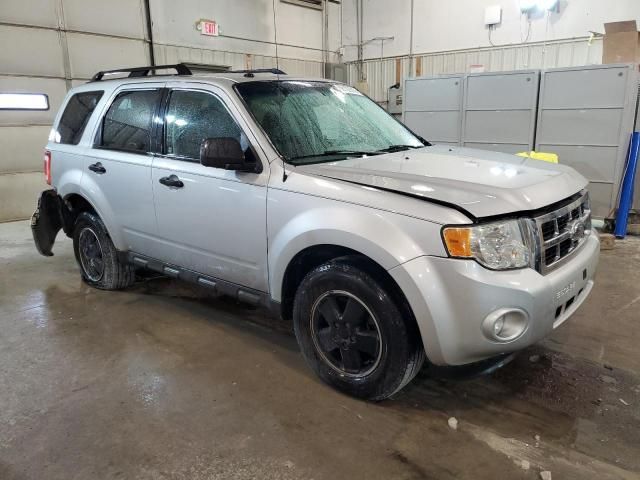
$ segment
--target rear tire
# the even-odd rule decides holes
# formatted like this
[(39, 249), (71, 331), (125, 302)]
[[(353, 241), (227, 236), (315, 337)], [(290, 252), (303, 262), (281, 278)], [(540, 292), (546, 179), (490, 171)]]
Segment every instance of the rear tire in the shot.
[(338, 390), (359, 398), (377, 401), (385, 399), (397, 392), (410, 382), (419, 371), (425, 359), (425, 353), (413, 318), (405, 313), (392, 297), (391, 292), (364, 270), (349, 263), (349, 256), (322, 264), (309, 273), (300, 284), (294, 302), (293, 317), (295, 333), (305, 360), (321, 379)]
[(121, 262), (118, 257), (118, 253), (112, 241), (102, 220), (95, 214), (88, 212), (83, 212), (76, 218), (73, 234), (73, 243), (75, 256), (80, 268), (82, 278), (84, 282), (98, 289), (111, 290), (123, 289), (133, 284), (135, 279), (135, 274), (133, 266)]

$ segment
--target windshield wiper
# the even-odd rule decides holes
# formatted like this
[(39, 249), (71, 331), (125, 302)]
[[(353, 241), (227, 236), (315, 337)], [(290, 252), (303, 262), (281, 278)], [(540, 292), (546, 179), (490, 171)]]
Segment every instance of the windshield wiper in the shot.
[(370, 151), (348, 150), (326, 150), (326, 151), (319, 153), (300, 156), (290, 158), (289, 160), (298, 160), (302, 159), (318, 157), (339, 156), (353, 156), (376, 155), (384, 152), (381, 151)]
[(408, 150), (411, 149), (423, 148), (419, 146), (407, 145), (390, 145), (390, 146), (382, 149), (376, 150), (376, 152), (381, 153), (389, 153)]

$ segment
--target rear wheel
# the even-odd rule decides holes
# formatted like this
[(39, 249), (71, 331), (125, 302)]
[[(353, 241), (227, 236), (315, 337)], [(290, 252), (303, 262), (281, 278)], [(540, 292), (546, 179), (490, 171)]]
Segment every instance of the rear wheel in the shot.
[(329, 262), (315, 269), (306, 276), (299, 287), (294, 303), (294, 329), (305, 360), (324, 381), (341, 391), (360, 398), (375, 400), (382, 400), (400, 390), (416, 375), (423, 363), (425, 357), (414, 320), (402, 312), (388, 291), (366, 271), (349, 263), (349, 257)]
[(115, 248), (101, 219), (95, 214), (88, 212), (82, 212), (76, 220), (73, 235), (74, 252), (81, 271), (81, 276), (86, 283), (99, 289), (112, 290), (125, 288), (133, 284), (135, 277), (134, 268), (130, 265), (120, 262)]

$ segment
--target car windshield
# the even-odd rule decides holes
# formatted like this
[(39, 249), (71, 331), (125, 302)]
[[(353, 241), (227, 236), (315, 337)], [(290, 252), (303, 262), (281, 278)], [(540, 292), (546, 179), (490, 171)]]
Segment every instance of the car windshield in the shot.
[(273, 144), (288, 163), (296, 165), (340, 160), (355, 156), (371, 155), (422, 147), (429, 144), (413, 134), (375, 103), (355, 89), (343, 84), (307, 81), (261, 81), (236, 84), (237, 91), (244, 100), (251, 113), (269, 137)]

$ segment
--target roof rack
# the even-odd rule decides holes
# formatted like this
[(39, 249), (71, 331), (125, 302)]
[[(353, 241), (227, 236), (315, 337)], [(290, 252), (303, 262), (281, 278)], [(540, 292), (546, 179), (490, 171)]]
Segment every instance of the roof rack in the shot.
[[(128, 73), (128, 78), (137, 77), (145, 77), (150, 76), (150, 73), (159, 70), (175, 69), (177, 75), (193, 75), (192, 69), (198, 69), (207, 70), (206, 65), (178, 63), (180, 64), (164, 65), (146, 66), (99, 71), (91, 78), (91, 82), (100, 81), (107, 75), (124, 73)], [(239, 70), (225, 70), (225, 67), (221, 67), (211, 66), (210, 71), (222, 72), (227, 71), (231, 73), (242, 73), (248, 77), (252, 77), (257, 73), (270, 73), (278, 75), (287, 75), (284, 71), (274, 68)]]
[(266, 68), (262, 69), (258, 69), (238, 70), (230, 70), (229, 73), (244, 73), (246, 77), (251, 77), (257, 73), (270, 73), (278, 75), (286, 75), (285, 71), (275, 68)]
[(101, 81), (105, 75), (108, 75), (122, 73), (129, 73), (128, 78), (136, 77), (144, 77), (149, 76), (149, 73), (157, 70), (172, 69), (176, 70), (176, 75), (192, 75), (192, 71), (187, 65), (180, 63), (181, 64), (147, 66), (117, 69), (111, 70), (99, 71), (92, 77), (91, 81)]

